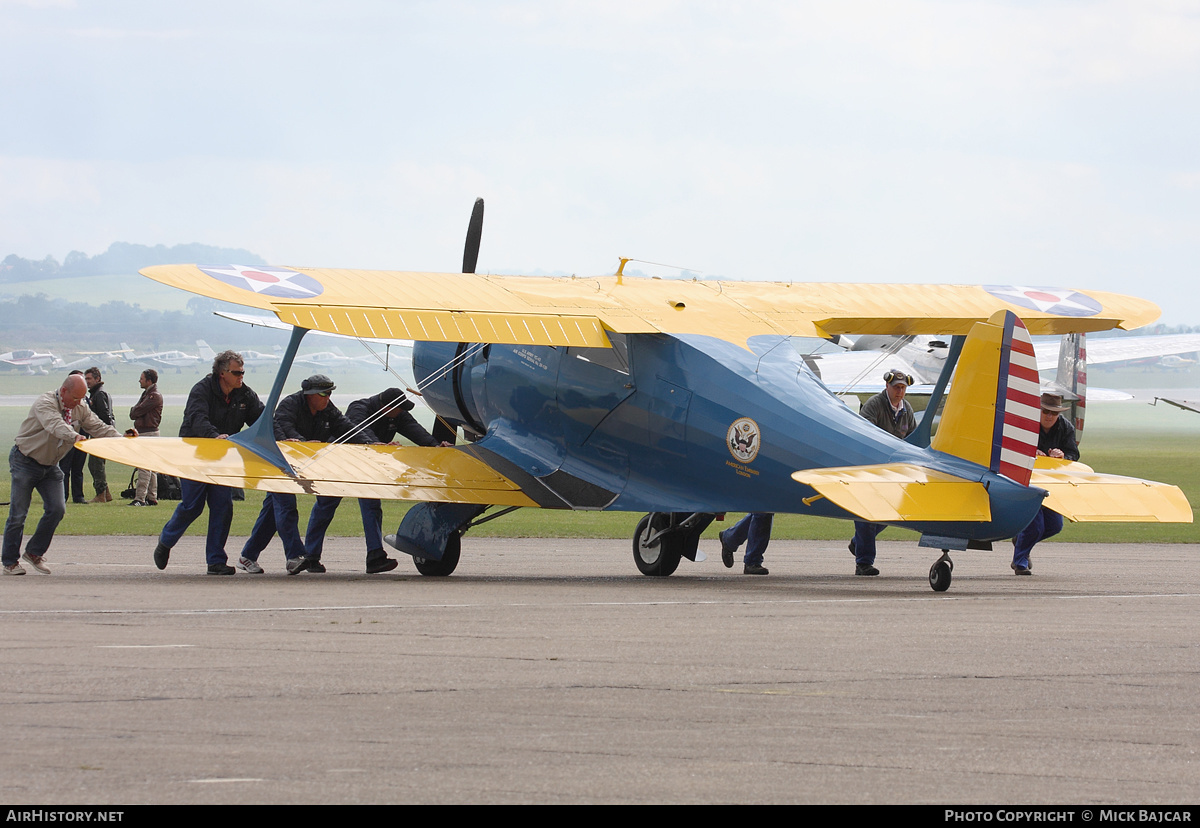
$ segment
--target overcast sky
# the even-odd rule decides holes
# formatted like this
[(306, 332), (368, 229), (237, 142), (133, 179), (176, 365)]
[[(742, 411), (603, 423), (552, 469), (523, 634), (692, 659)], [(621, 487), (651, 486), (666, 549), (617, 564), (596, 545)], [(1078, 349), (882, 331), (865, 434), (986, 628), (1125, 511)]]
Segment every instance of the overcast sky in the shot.
[(476, 195), (488, 201), (479, 271), (611, 274), (621, 255), (684, 267), (712, 277), (770, 280), (1009, 283), (1103, 289), (1145, 296), (1163, 306), (1165, 323), (1200, 324), (1200, 2), (903, 2), (742, 2), (578, 0), (458, 2), (206, 0), (202, 3), (123, 0), (0, 0), (0, 253), (61, 260), (73, 248), (94, 256), (114, 241), (169, 245), (190, 242), (248, 248), (275, 264), (453, 271), (460, 267), (466, 222)]

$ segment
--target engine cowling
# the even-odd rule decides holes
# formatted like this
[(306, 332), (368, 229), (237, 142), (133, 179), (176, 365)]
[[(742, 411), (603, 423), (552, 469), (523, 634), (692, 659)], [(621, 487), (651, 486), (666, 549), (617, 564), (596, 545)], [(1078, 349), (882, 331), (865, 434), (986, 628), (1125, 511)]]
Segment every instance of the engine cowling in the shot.
[(484, 344), (418, 341), (414, 344), (412, 361), (414, 377), (424, 396), (425, 401), (436, 414), (453, 426), (462, 428), (478, 437), (486, 433), (486, 426), (480, 413), (472, 383), (473, 374), (471, 369), (485, 363), (488, 346)]

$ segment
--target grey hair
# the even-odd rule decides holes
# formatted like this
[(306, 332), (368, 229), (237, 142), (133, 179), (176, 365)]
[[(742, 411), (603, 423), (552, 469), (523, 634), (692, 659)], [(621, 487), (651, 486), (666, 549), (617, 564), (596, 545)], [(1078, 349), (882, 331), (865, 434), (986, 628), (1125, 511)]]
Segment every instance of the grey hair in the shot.
[(237, 362), (244, 365), (244, 359), (240, 353), (230, 350), (226, 350), (216, 355), (213, 362), (212, 373), (215, 376), (226, 370), (231, 362)]

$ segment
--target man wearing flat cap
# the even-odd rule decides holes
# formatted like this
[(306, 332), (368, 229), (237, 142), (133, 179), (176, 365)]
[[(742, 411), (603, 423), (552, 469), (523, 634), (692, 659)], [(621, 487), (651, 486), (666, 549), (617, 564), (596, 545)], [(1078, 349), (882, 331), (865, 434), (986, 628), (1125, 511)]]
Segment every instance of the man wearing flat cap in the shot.
[[(283, 399), (275, 411), (274, 434), (276, 441), (296, 441), (374, 443), (374, 436), (360, 432), (351, 434), (355, 427), (329, 399), (336, 386), (327, 375), (317, 374), (303, 380), (300, 391)], [(258, 562), (259, 555), (277, 533), (284, 546), (287, 573), (293, 575), (302, 572), (322, 573), (326, 571), (318, 556), (306, 557), (306, 547), (299, 534), (297, 502), (295, 494), (271, 492), (266, 495), (259, 516), (238, 560), (238, 567), (251, 574), (259, 574), (263, 571)], [(318, 496), (310, 516), (310, 535), (313, 525), (327, 526), (341, 498), (334, 497)]]
[[(1068, 409), (1060, 394), (1043, 393), (1040, 400), (1041, 406), (1037, 455), (1073, 461), (1080, 459), (1074, 426), (1060, 413)], [(1059, 533), (1063, 526), (1063, 517), (1047, 507), (1043, 506), (1028, 526), (1014, 538), (1014, 554), (1011, 567), (1016, 575), (1031, 575), (1030, 552), (1035, 544)]]
[[(865, 402), (860, 409), (860, 415), (882, 429), (903, 441), (916, 427), (915, 415), (911, 405), (905, 398), (908, 387), (913, 383), (912, 377), (898, 370), (889, 370), (884, 375), (885, 389)], [(855, 521), (855, 534), (849, 545), (850, 552), (856, 557), (856, 576), (876, 576), (880, 572), (874, 565), (876, 557), (876, 537), (886, 528), (885, 524)]]

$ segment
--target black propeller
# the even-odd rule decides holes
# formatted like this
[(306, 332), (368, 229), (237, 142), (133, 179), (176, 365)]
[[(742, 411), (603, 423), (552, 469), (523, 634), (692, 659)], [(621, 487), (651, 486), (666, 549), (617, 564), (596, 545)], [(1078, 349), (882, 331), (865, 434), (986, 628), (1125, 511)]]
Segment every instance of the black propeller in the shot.
[[(475, 273), (481, 241), (484, 211), (484, 200), (478, 197), (474, 204), (465, 241), (462, 273)], [(432, 431), (433, 437), (442, 442), (455, 443), (457, 438), (456, 429), (450, 427), (440, 417), (435, 421)], [(466, 343), (460, 343), (456, 355), (461, 357), (466, 347)], [(456, 375), (460, 375), (463, 363), (459, 362), (454, 369)], [(455, 387), (456, 399), (458, 394), (457, 381)]]
[(483, 198), (477, 198), (474, 204), (468, 228), (464, 250), (462, 273), (475, 273), (481, 241), (484, 210), (484, 202)]

